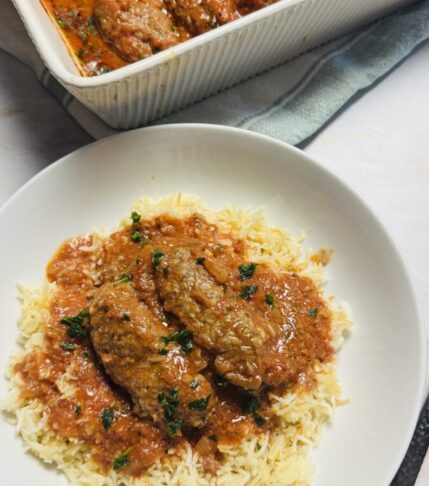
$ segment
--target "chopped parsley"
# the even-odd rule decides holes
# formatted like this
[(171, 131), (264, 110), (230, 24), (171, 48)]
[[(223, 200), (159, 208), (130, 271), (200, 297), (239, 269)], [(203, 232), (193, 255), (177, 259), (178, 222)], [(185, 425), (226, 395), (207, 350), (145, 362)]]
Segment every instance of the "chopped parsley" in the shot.
[(203, 265), (205, 261), (205, 257), (199, 257), (196, 259), (196, 263), (199, 265)]
[(117, 279), (114, 285), (115, 286), (132, 281), (133, 278), (132, 275), (127, 274), (123, 274)]
[(81, 414), (81, 410), (82, 412), (81, 406), (76, 406), (74, 409), (74, 414), (78, 416), (82, 415)]
[(167, 396), (162, 391), (158, 396), (158, 401), (161, 405), (163, 409), (164, 413), (164, 422), (167, 426), (167, 430), (166, 435), (170, 438), (175, 436), (177, 432), (183, 425), (183, 420), (179, 419), (175, 417), (179, 403), (179, 397), (177, 387), (172, 388)]
[(114, 420), (114, 412), (113, 408), (106, 408), (101, 412), (100, 417), (103, 426), (105, 430), (108, 430), (111, 426)]
[(256, 263), (250, 263), (246, 264), (241, 264), (238, 271), (240, 280), (244, 281), (246, 280), (250, 280), (254, 275), (257, 265)]
[(118, 470), (125, 468), (129, 463), (129, 457), (128, 459), (129, 454), (131, 451), (131, 446), (124, 451), (116, 456), (112, 461), (112, 465), (113, 469)]
[(208, 439), (213, 441), (216, 442), (218, 441), (217, 435), (216, 434), (212, 434), (208, 436)]
[(84, 54), (85, 52), (83, 48), (79, 48), (77, 52), (76, 53), (76, 54), (79, 59), (83, 59)]
[(131, 240), (135, 243), (139, 243), (146, 242), (147, 240), (147, 238), (145, 236), (141, 235), (139, 231), (137, 230), (132, 230), (130, 236)]
[(191, 410), (202, 411), (206, 409), (208, 405), (209, 400), (211, 396), (211, 394), (209, 394), (206, 398), (202, 398), (188, 403), (188, 408)]
[(161, 341), (166, 345), (170, 343), (170, 342), (174, 342), (178, 343), (182, 347), (182, 351), (186, 354), (190, 354), (193, 349), (192, 336), (192, 332), (185, 329), (181, 329), (183, 330), (175, 331), (167, 336), (161, 336)]
[(59, 26), (64, 29), (68, 27), (67, 26), (65, 22), (61, 18), (57, 17), (56, 20)]
[(161, 355), (164, 356), (168, 354), (168, 349), (166, 348), (162, 348), (157, 352)]
[(133, 222), (133, 224), (139, 224), (141, 220), (141, 215), (135, 211), (132, 211), (131, 216), (131, 218)]
[(89, 353), (86, 351), (85, 350), (82, 354), (82, 357), (86, 360), (90, 359), (89, 358)]
[(128, 314), (130, 313), (125, 312), (122, 314), (122, 318), (126, 321), (130, 321), (131, 319), (130, 315)]
[(195, 389), (199, 386), (199, 380), (198, 378), (194, 378), (190, 384), (190, 388)]
[(272, 294), (266, 294), (265, 297), (265, 302), (272, 307), (274, 306), (274, 296), (273, 298)]
[(74, 344), (65, 342), (59, 346), (64, 350), (69, 352), (73, 352), (75, 350), (75, 346)]
[(313, 308), (309, 309), (308, 314), (310, 317), (315, 318), (317, 317), (318, 313), (318, 308), (314, 307), (316, 308)]
[(87, 328), (83, 324), (84, 320), (89, 317), (89, 313), (86, 309), (73, 316), (67, 316), (62, 318), (60, 322), (67, 325), (67, 335), (72, 338), (81, 337), (85, 337), (87, 334)]
[(265, 424), (266, 420), (263, 416), (258, 413), (258, 410), (261, 406), (260, 400), (255, 396), (251, 394), (248, 394), (242, 403), (242, 411), (247, 413), (251, 413), (254, 420), (257, 425), (261, 426)]
[(252, 296), (259, 288), (259, 286), (255, 284), (248, 286), (246, 285), (241, 287), (240, 297), (245, 300), (249, 302)]
[(163, 252), (162, 252), (159, 250), (155, 250), (152, 254), (152, 264), (155, 269), (157, 269), (159, 266), (164, 256)]

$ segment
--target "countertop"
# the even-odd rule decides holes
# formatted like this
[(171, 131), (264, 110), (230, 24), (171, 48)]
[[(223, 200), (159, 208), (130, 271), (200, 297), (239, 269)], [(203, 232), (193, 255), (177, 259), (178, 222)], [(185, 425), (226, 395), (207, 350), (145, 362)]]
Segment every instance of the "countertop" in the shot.
[[(305, 151), (321, 161), (363, 196), (391, 231), (407, 261), (413, 277), (429, 335), (429, 83), (429, 44), (426, 43), (398, 68), (367, 93), (348, 107), (306, 147)], [(38, 82), (28, 68), (1, 51), (0, 53), (0, 206), (31, 177), (60, 157), (91, 142), (91, 137), (86, 134)], [(422, 486), (429, 484), (429, 457), (428, 454), (416, 484)], [(426, 392), (429, 387), (427, 372)]]

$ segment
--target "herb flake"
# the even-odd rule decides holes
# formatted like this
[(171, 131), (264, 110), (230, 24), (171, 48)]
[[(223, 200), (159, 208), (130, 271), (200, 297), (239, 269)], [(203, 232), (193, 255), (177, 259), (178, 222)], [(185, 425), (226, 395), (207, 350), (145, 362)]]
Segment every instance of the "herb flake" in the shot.
[(76, 406), (74, 409), (74, 413), (76, 416), (80, 416), (81, 414), (81, 406)]
[(114, 420), (114, 412), (113, 408), (109, 407), (110, 408), (103, 409), (103, 410), (100, 415), (100, 418), (103, 426), (105, 430), (108, 430), (111, 426)]
[(133, 224), (139, 224), (141, 220), (141, 215), (135, 211), (132, 211), (131, 216), (131, 217)]
[(205, 257), (199, 257), (196, 259), (196, 263), (199, 265), (203, 265), (205, 261)]
[(249, 285), (245, 285), (241, 287), (240, 297), (245, 300), (249, 302), (252, 296), (259, 288), (259, 286), (255, 284), (252, 285), (248, 286)]
[(239, 277), (241, 281), (250, 280), (254, 275), (257, 265), (256, 263), (251, 262), (247, 264), (241, 264), (238, 269)]
[(84, 320), (89, 317), (89, 313), (86, 309), (73, 316), (66, 316), (59, 321), (67, 326), (67, 335), (72, 338), (81, 337), (85, 337), (87, 334), (87, 328), (83, 324)]
[(258, 397), (252, 394), (248, 394), (242, 403), (242, 411), (247, 413), (251, 413), (253, 419), (258, 426), (263, 426), (267, 420), (263, 416), (258, 413), (259, 408), (261, 407), (261, 403)]
[(178, 343), (181, 347), (183, 352), (186, 354), (190, 354), (193, 349), (192, 336), (192, 332), (185, 329), (181, 329), (183, 330), (176, 331), (166, 336), (161, 336), (161, 341), (166, 345), (172, 342)]
[(162, 391), (158, 396), (158, 401), (161, 405), (164, 411), (164, 422), (167, 426), (167, 430), (166, 435), (170, 438), (175, 436), (177, 432), (183, 425), (183, 420), (179, 419), (175, 417), (179, 403), (179, 396), (178, 392), (177, 387), (172, 388), (167, 396)]
[(188, 407), (190, 410), (201, 411), (207, 409), (208, 403), (211, 396), (211, 394), (209, 394), (206, 398), (202, 398), (188, 403)]
[(163, 252), (162, 252), (159, 250), (155, 250), (152, 254), (151, 260), (152, 258), (152, 264), (155, 270), (156, 269), (159, 267), (159, 266), (164, 256)]
[(73, 352), (75, 350), (75, 346), (74, 344), (65, 342), (66, 343), (63, 343), (59, 346), (64, 350), (69, 352)]
[(123, 274), (117, 279), (113, 286), (117, 286), (124, 283), (127, 283), (133, 280), (133, 279), (132, 275), (127, 274)]
[(318, 313), (318, 308), (314, 307), (314, 308), (309, 309), (308, 314), (310, 317), (315, 318), (317, 317)]
[(274, 298), (272, 294), (266, 294), (265, 297), (265, 302), (272, 307), (274, 306)]
[(129, 454), (131, 451), (131, 447), (130, 447), (124, 451), (116, 456), (112, 461), (112, 466), (114, 470), (119, 470), (125, 468), (129, 463)]

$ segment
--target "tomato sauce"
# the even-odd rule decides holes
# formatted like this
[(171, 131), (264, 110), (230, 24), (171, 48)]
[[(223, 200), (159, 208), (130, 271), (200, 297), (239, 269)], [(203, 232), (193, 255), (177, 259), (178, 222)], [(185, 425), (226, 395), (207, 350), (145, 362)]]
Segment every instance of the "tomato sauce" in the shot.
[[(264, 264), (249, 266), (247, 246), (244, 241), (222, 232), (199, 215), (181, 219), (165, 215), (149, 220), (141, 220), (138, 225), (139, 241), (135, 237), (136, 225), (131, 225), (107, 237), (100, 246), (95, 246), (92, 236), (83, 236), (65, 241), (47, 267), (47, 278), (58, 286), (51, 305), (51, 320), (46, 326), (43, 348), (29, 352), (14, 368), (23, 378), (22, 396), (27, 399), (36, 399), (44, 405), (50, 429), (66, 440), (77, 439), (88, 446), (94, 459), (105, 473), (111, 468), (123, 469), (126, 474), (137, 477), (143, 474), (148, 466), (160, 460), (167, 460), (167, 449), (179, 450), (187, 441), (197, 450), (207, 470), (214, 473), (221, 458), (217, 445), (236, 445), (245, 438), (257, 435), (276, 427), (276, 418), (270, 408), (269, 389), (281, 393), (294, 387), (311, 387), (313, 383), (313, 363), (331, 360), (333, 353), (331, 342), (331, 314), (318, 290), (310, 279), (293, 273), (276, 273)], [(264, 388), (258, 396), (256, 409), (244, 406), (249, 397), (247, 392), (222, 380), (210, 365), (202, 372), (212, 385), (217, 401), (208, 424), (202, 429), (180, 431), (176, 437), (170, 438), (148, 418), (143, 418), (134, 414), (130, 397), (107, 376), (92, 347), (88, 333), (71, 337), (67, 319), (84, 312), (101, 283), (142, 270), (152, 272), (151, 256), (155, 249), (162, 249), (166, 245), (188, 248), (213, 277), (224, 285), (227, 292), (241, 300), (244, 284), (258, 289), (249, 296), (248, 306), (259, 309), (273, 326), (288, 325), (283, 338), (277, 345), (285, 349), (283, 365), (290, 370), (289, 382), (280, 388)], [(275, 369), (280, 353), (273, 354), (267, 348), (266, 358)], [(87, 317), (82, 313), (81, 326), (88, 327)], [(155, 299), (151, 305), (155, 309), (162, 304)], [(246, 280), (241, 277), (247, 269)]]

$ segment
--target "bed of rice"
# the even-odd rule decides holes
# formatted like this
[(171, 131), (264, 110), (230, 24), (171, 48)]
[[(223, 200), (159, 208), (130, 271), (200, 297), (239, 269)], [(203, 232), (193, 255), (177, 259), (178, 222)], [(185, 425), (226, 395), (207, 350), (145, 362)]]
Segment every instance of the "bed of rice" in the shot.
[[(42, 404), (35, 400), (23, 400), (20, 396), (20, 378), (11, 372), (12, 365), (26, 352), (43, 345), (44, 327), (50, 317), (50, 302), (55, 290), (55, 284), (46, 283), (36, 288), (19, 288), (22, 305), (22, 315), (19, 322), (20, 336), (18, 341), (19, 349), (13, 354), (7, 375), (10, 381), (10, 392), (2, 404), (3, 411), (16, 425), (17, 432), (22, 438), (25, 448), (48, 463), (55, 463), (73, 485), (127, 485), (131, 486), (156, 485), (229, 485), (233, 486), (250, 485), (305, 485), (311, 482), (315, 469), (309, 457), (309, 451), (320, 439), (324, 424), (332, 419), (337, 406), (342, 404), (341, 389), (335, 375), (335, 362), (316, 367), (317, 384), (311, 391), (295, 393), (290, 392), (284, 396), (271, 396), (276, 415), (280, 418), (280, 426), (274, 431), (245, 441), (238, 447), (222, 449), (225, 459), (216, 477), (205, 475), (200, 467), (197, 455), (193, 453), (190, 447), (185, 450), (181, 461), (174, 464), (156, 464), (150, 468), (145, 476), (138, 479), (128, 477), (123, 473), (112, 470), (106, 477), (91, 458), (90, 450), (86, 445), (72, 439), (67, 443), (48, 429), (46, 413)], [(323, 265), (312, 262), (309, 255), (300, 254), (303, 235), (293, 236), (280, 229), (266, 226), (263, 210), (251, 211), (229, 206), (219, 211), (207, 211), (199, 199), (181, 194), (155, 201), (143, 197), (131, 208), (147, 218), (166, 212), (182, 217), (197, 211), (220, 227), (247, 241), (250, 249), (249, 261), (266, 262), (276, 269), (295, 271), (311, 276), (318, 286), (323, 285), (324, 271)], [(351, 326), (347, 308), (344, 304), (336, 304), (330, 297), (328, 301), (333, 315), (333, 341), (335, 349), (339, 349)], [(65, 373), (57, 384), (63, 395), (68, 396), (73, 394)], [(93, 252), (102, 241), (102, 233), (94, 231), (94, 247), (86, 249)], [(129, 224), (129, 220), (124, 220), (121, 225)]]

